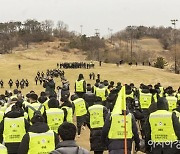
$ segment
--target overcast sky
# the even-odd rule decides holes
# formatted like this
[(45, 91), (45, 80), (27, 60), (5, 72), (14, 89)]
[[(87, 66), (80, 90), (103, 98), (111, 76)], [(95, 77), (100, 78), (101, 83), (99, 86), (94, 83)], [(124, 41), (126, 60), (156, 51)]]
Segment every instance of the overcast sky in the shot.
[(48, 19), (52, 19), (55, 23), (59, 20), (63, 20), (62, 21), (69, 25), (69, 30), (74, 31), (80, 32), (81, 30), (80, 25), (83, 25), (82, 30), (84, 34), (90, 35), (94, 35), (95, 29), (99, 29), (101, 36), (108, 35), (108, 28), (112, 28), (114, 33), (125, 28), (126, 26), (130, 25), (159, 26), (163, 25), (166, 26), (171, 26), (170, 19), (179, 19), (179, 23), (177, 23), (177, 28), (179, 28), (180, 22), (180, 0), (0, 0), (0, 22), (4, 22), (12, 20), (17, 21), (24, 21), (27, 19), (37, 19), (38, 21), (42, 21)]

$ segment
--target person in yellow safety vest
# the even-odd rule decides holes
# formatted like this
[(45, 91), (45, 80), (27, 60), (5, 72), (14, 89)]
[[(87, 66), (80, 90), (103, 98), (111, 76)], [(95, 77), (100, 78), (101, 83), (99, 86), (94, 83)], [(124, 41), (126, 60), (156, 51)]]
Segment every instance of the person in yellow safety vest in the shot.
[(128, 109), (127, 111), (123, 111), (122, 114), (117, 114), (109, 113), (107, 117), (104, 125), (102, 131), (102, 140), (108, 147), (109, 154), (124, 154), (125, 152), (125, 147), (124, 149), (125, 142), (124, 144), (125, 139), (124, 130), (125, 132), (124, 119), (124, 112), (126, 112), (126, 130), (127, 148), (127, 154), (131, 154), (133, 139), (135, 142), (135, 148), (137, 152), (140, 148), (139, 144), (140, 142), (139, 136), (138, 134), (138, 130), (136, 125), (136, 121), (133, 115), (134, 114), (129, 113)]
[(38, 97), (38, 102), (39, 102), (44, 105), (46, 111), (48, 108), (48, 104), (49, 98), (47, 97), (45, 92), (41, 92), (40, 95), (39, 99)]
[(91, 84), (87, 84), (87, 91), (86, 92), (83, 96), (83, 98), (88, 105), (88, 106), (92, 106), (94, 104), (96, 97), (95, 95), (92, 91)]
[[(140, 90), (139, 88), (139, 101), (140, 107), (144, 116), (144, 118), (140, 120), (141, 128), (145, 127), (144, 126), (144, 123), (149, 114), (150, 113), (149, 108), (151, 105), (153, 101), (153, 99), (152, 94), (151, 94), (148, 86), (144, 85), (142, 85)], [(144, 130), (142, 130), (142, 134), (141, 134), (144, 139)]]
[(180, 120), (180, 100), (178, 100), (177, 103), (177, 108), (173, 109), (173, 112), (175, 112), (177, 117), (179, 118), (179, 122)]
[(63, 103), (61, 104), (60, 108), (66, 111), (67, 114), (66, 119), (67, 122), (73, 123), (73, 116), (74, 110), (73, 112), (72, 104), (69, 100), (69, 98), (70, 94), (67, 94), (66, 96), (65, 94), (62, 100)]
[(0, 144), (0, 154), (8, 154), (7, 149), (3, 144)]
[(74, 109), (77, 121), (77, 125), (78, 137), (80, 137), (81, 129), (82, 126), (86, 123), (86, 119), (87, 113), (88, 105), (84, 100), (83, 98), (80, 98), (75, 94), (71, 96), (73, 111)]
[(170, 111), (171, 111), (177, 107), (177, 98), (174, 94), (175, 91), (171, 88), (173, 87), (168, 87), (168, 91), (166, 88), (166, 98), (168, 102), (169, 110)]
[(0, 143), (4, 142), (6, 147), (7, 147), (8, 153), (9, 154), (14, 154), (18, 152), (18, 149), (23, 136), (25, 135), (28, 130), (30, 126), (29, 122), (24, 118), (24, 113), (22, 109), (16, 104), (12, 106), (12, 110), (5, 114), (4, 117), (4, 118), (0, 124)]
[(129, 97), (133, 99), (134, 99), (134, 93), (131, 88), (131, 86), (127, 85), (126, 86), (126, 98)]
[(76, 80), (75, 85), (75, 92), (78, 96), (78, 97), (82, 98), (84, 93), (86, 92), (86, 82), (85, 82), (83, 74), (79, 74), (78, 80)]
[(25, 110), (28, 114), (28, 119), (31, 120), (33, 116), (34, 112), (34, 110), (38, 110), (40, 108), (41, 115), (42, 114), (44, 114), (45, 109), (43, 105), (37, 102), (38, 96), (37, 94), (33, 93), (31, 93), (29, 97), (30, 101), (31, 104), (27, 106)]
[(47, 154), (54, 150), (59, 141), (58, 135), (56, 133), (49, 129), (48, 125), (43, 121), (45, 121), (42, 115), (38, 113), (36, 115), (36, 112), (31, 120), (32, 124), (32, 125), (29, 129), (28, 133), (27, 133), (24, 135), (19, 147), (18, 152), (18, 154), (36, 154), (45, 153)]
[(18, 89), (14, 89), (13, 91), (13, 95), (9, 98), (12, 100), (13, 98), (17, 98), (17, 96), (19, 93)]
[(59, 126), (58, 131), (59, 138), (62, 140), (56, 147), (56, 150), (51, 151), (50, 154), (90, 154), (89, 151), (77, 145), (76, 140), (75, 142), (76, 132), (76, 126), (72, 123), (64, 122), (63, 124)]
[(154, 112), (149, 115), (145, 124), (145, 139), (146, 151), (151, 153), (152, 154), (176, 154), (180, 153), (179, 142), (178, 140), (180, 139), (180, 124), (176, 114), (168, 111), (168, 105), (167, 100), (165, 97), (161, 97), (158, 99), (157, 106), (157, 111)]
[(108, 97), (108, 93), (107, 90), (102, 82), (101, 81), (98, 88), (96, 88), (96, 90), (95, 95), (101, 97), (103, 102), (104, 100), (105, 102), (107, 95)]
[(108, 112), (107, 108), (100, 104), (96, 104), (96, 101), (95, 104), (89, 107), (88, 110), (88, 123), (90, 130), (90, 143), (91, 151), (94, 151), (94, 154), (103, 154), (103, 151), (108, 149), (107, 148), (102, 142), (101, 137), (102, 132), (102, 128), (104, 125), (105, 120), (108, 113)]
[(67, 114), (66, 110), (63, 110), (59, 108), (59, 101), (57, 99), (53, 98), (51, 98), (48, 102), (48, 106), (49, 110), (48, 108), (45, 112), (45, 123), (46, 121), (49, 127), (51, 131), (52, 130), (57, 133), (58, 132), (58, 128), (65, 120), (66, 122), (66, 118)]

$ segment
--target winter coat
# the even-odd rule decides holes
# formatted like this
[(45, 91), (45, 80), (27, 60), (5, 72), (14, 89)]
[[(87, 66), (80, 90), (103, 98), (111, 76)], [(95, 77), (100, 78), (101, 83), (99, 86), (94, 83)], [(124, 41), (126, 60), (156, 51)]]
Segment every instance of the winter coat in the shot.
[(57, 145), (56, 150), (52, 151), (50, 154), (89, 154), (89, 151), (83, 148), (78, 146), (74, 140), (69, 140), (61, 142)]
[(89, 106), (95, 105), (94, 104), (96, 98), (95, 94), (89, 91), (88, 91), (83, 95), (83, 98), (86, 102), (86, 104), (87, 102)]
[(46, 88), (45, 90), (46, 94), (47, 92), (49, 96), (56, 94), (55, 93), (55, 82), (52, 80), (47, 81), (49, 82), (44, 82), (43, 87)]

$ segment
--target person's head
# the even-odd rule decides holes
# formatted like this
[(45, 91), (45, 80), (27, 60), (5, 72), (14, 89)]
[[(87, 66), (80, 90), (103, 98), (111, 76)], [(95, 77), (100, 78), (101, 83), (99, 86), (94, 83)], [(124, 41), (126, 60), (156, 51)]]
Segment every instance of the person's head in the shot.
[(32, 102), (36, 102), (38, 98), (38, 95), (34, 93), (31, 93), (29, 97), (31, 103)]
[(92, 91), (91, 84), (87, 84), (87, 89), (86, 87), (87, 91)]
[(13, 92), (15, 95), (18, 94), (19, 90), (18, 92), (18, 89), (14, 89)]
[(160, 97), (157, 101), (157, 109), (160, 110), (168, 110), (169, 106), (168, 108), (168, 102), (166, 98), (164, 97)]
[(63, 122), (59, 127), (58, 130), (58, 134), (63, 141), (70, 140), (74, 140), (76, 135), (76, 126), (72, 123), (67, 122)]
[(58, 108), (59, 107), (59, 103), (57, 99), (53, 98), (51, 98), (48, 102), (48, 107), (51, 108)]
[(114, 81), (110, 81), (110, 85), (114, 86)]
[(73, 101), (79, 98), (77, 94), (73, 94), (72, 96), (71, 94), (71, 101)]
[(79, 80), (84, 79), (84, 78), (83, 74), (79, 74), (78, 80), (79, 78)]
[(40, 94), (40, 96), (44, 96), (45, 98), (46, 94), (43, 90)]
[(104, 80), (103, 83), (106, 87), (107, 86), (109, 85), (108, 80)]

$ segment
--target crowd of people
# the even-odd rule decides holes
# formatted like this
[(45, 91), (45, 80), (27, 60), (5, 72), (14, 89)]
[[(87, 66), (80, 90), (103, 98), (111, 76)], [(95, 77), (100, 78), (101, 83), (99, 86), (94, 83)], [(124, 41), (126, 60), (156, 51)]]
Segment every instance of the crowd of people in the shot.
[(57, 63), (57, 68), (63, 69), (61, 68), (66, 69), (79, 69), (83, 68), (88, 69), (94, 68), (95, 64), (92, 62), (86, 63), (88, 62), (66, 62), (62, 63), (59, 63), (61, 64)]
[[(70, 84), (64, 75), (61, 79), (62, 85), (58, 86), (57, 91), (51, 72), (43, 83), (44, 90), (38, 96), (33, 90), (24, 96), (20, 91), (16, 89), (11, 93), (7, 92), (0, 95), (0, 148), (0, 154), (2, 149), (6, 153), (30, 154), (48, 153), (57, 154), (88, 154), (89, 151), (77, 145), (75, 138), (81, 138), (81, 131), (84, 129), (90, 129), (90, 150), (97, 154), (102, 154), (107, 150), (112, 154), (126, 154), (134, 153), (140, 150), (146, 153), (159, 154), (176, 154), (180, 153), (180, 124), (179, 120), (180, 114), (180, 88), (176, 91), (170, 86), (164, 87), (159, 83), (152, 85), (141, 84), (138, 88), (132, 83), (125, 85), (126, 107), (122, 112), (118, 114), (114, 112), (117, 102), (120, 101), (119, 93), (121, 92), (122, 88), (121, 82), (108, 81), (108, 80), (101, 81), (99, 77), (93, 85), (87, 83), (82, 73), (79, 75), (74, 85), (74, 89), (70, 89)], [(134, 149), (132, 145), (133, 141), (136, 144)]]

